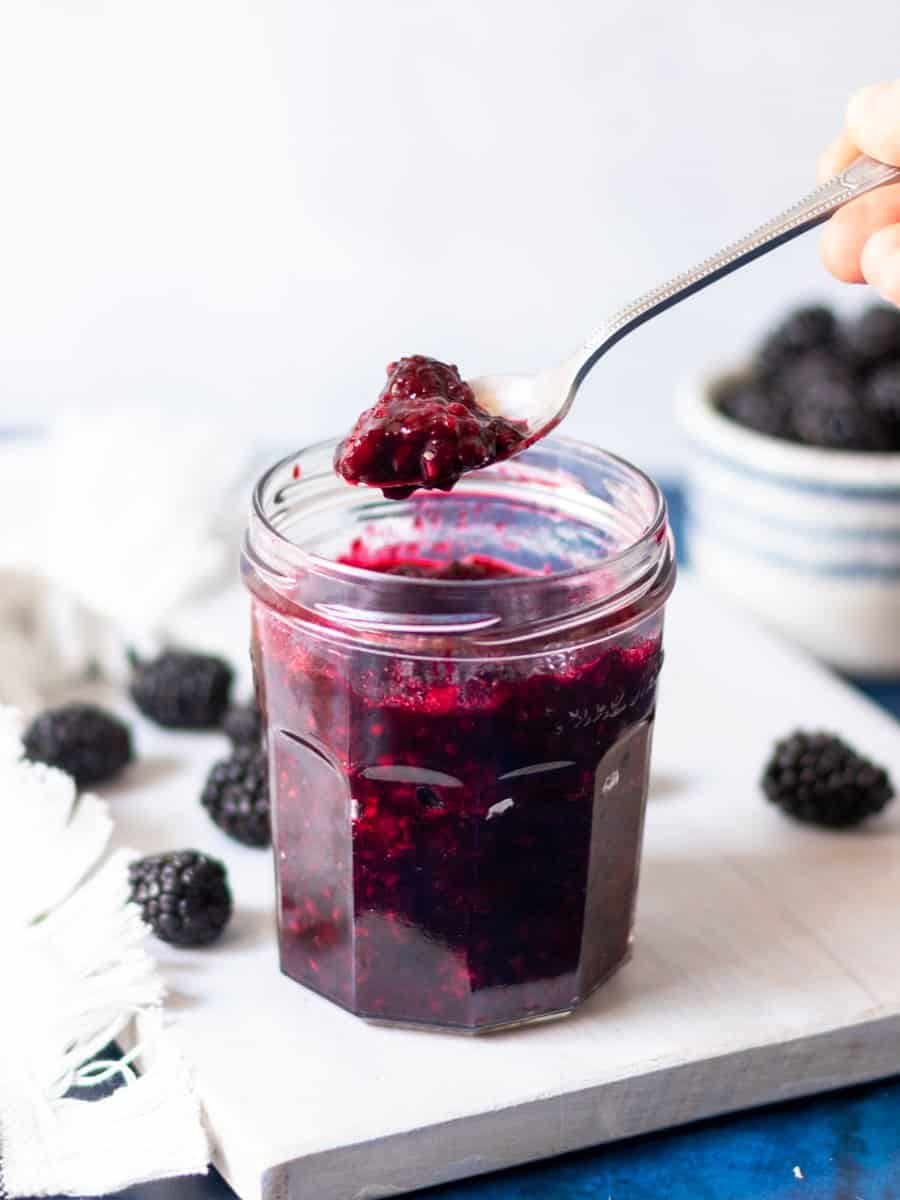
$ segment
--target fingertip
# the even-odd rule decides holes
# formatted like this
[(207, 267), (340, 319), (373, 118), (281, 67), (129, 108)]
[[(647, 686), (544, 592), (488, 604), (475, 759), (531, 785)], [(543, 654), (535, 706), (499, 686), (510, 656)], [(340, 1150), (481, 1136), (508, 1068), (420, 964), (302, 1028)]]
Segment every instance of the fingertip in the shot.
[(870, 284), (887, 300), (900, 306), (900, 224), (896, 224), (880, 230), (868, 239), (863, 248), (860, 261), (861, 269), (866, 281)]
[(856, 93), (849, 102), (847, 112), (847, 127), (852, 138), (864, 153), (888, 163), (900, 164), (900, 79), (867, 86)]
[(847, 105), (846, 114), (846, 120), (848, 128), (853, 128), (866, 120), (872, 109), (876, 97), (887, 85), (883, 82), (867, 85), (860, 88), (852, 95)]
[(827, 270), (840, 281), (846, 283), (861, 283), (865, 281), (860, 264), (859, 241), (856, 235), (856, 221), (852, 213), (847, 209), (842, 209), (832, 217), (826, 225), (820, 243), (820, 256)]

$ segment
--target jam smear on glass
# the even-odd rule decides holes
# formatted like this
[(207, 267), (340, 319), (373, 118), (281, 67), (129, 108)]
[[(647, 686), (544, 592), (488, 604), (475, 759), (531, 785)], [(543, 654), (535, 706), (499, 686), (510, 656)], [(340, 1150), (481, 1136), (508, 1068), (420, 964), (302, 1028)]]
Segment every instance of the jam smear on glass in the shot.
[(506, 419), (491, 416), (478, 405), (473, 392), (455, 367), (426, 356), (416, 355), (399, 359), (387, 366), (387, 381), (376, 403), (361, 415), (348, 436), (339, 444), (335, 456), (335, 471), (350, 483), (380, 487), (387, 498), (405, 499), (418, 488), (450, 490), (464, 472), (472, 471), (509, 457), (524, 441), (524, 433)]
[(416, 554), (405, 546), (385, 546), (371, 551), (360, 537), (352, 542), (349, 552), (336, 558), (339, 563), (391, 575), (413, 578), (444, 580), (487, 580), (518, 577), (533, 577), (537, 573), (518, 568), (489, 555), (472, 554), (448, 560)]

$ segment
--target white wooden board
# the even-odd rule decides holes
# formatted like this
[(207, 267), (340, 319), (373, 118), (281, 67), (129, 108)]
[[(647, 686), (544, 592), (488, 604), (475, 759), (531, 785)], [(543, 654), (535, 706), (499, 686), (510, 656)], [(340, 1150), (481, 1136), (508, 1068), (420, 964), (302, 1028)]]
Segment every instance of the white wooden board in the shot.
[[(201, 952), (162, 950), (175, 1036), (194, 1063), (215, 1143), (217, 1165), (243, 1198), (337, 1200), (385, 1196), (715, 1114), (900, 1072), (900, 805), (861, 832), (836, 835), (792, 825), (762, 801), (756, 782), (773, 739), (799, 724), (837, 728), (900, 777), (900, 726), (837, 680), (707, 596), (683, 576), (671, 603), (634, 959), (570, 1019), (482, 1038), (372, 1027), (278, 974), (274, 934), (272, 870), (268, 854), (238, 847), (212, 826), (196, 800), (208, 765), (225, 750), (220, 736), (172, 734), (139, 725), (143, 764), (109, 793), (119, 819), (118, 840), (148, 851), (194, 844), (227, 860), (238, 907), (230, 934), (217, 948)], [(241, 648), (246, 642), (242, 602), (220, 606), (215, 641)]]

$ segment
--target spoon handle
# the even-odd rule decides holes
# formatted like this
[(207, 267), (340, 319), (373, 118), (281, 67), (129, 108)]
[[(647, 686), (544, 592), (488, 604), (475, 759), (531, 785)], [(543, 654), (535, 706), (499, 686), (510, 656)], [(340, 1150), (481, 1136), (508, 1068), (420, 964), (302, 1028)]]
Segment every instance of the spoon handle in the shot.
[(575, 357), (573, 366), (577, 365), (577, 382), (581, 380), (597, 359), (626, 334), (652, 317), (742, 266), (825, 221), (846, 203), (871, 190), (900, 179), (900, 167), (885, 164), (865, 156), (859, 156), (839, 175), (827, 181), (790, 208), (738, 241), (732, 243), (694, 267), (637, 299), (612, 317), (598, 334), (589, 340)]

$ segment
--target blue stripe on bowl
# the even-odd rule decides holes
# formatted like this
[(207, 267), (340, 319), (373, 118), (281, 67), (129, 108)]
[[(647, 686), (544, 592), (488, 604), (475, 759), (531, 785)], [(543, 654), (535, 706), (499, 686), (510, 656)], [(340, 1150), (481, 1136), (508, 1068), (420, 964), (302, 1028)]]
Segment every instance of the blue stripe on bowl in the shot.
[(808, 494), (816, 494), (858, 500), (900, 503), (900, 486), (875, 486), (869, 487), (803, 479), (749, 465), (712, 449), (705, 442), (692, 438), (692, 446), (698, 455), (719, 466), (744, 477), (772, 484), (787, 490)]
[(753, 508), (721, 493), (694, 482), (689, 500), (691, 511), (698, 514), (724, 512), (753, 521), (765, 527), (809, 537), (817, 541), (842, 543), (849, 541), (883, 542), (887, 544), (900, 543), (900, 510), (897, 515), (898, 524), (896, 528), (874, 528), (870, 526), (856, 526), (826, 527), (820, 524), (812, 524)]
[(803, 561), (771, 549), (722, 532), (709, 524), (698, 520), (695, 512), (689, 510), (687, 526), (689, 539), (695, 530), (701, 536), (727, 549), (735, 551), (761, 562), (786, 568), (798, 573), (819, 577), (888, 582), (900, 581), (900, 565), (883, 565), (860, 561), (827, 562)]

